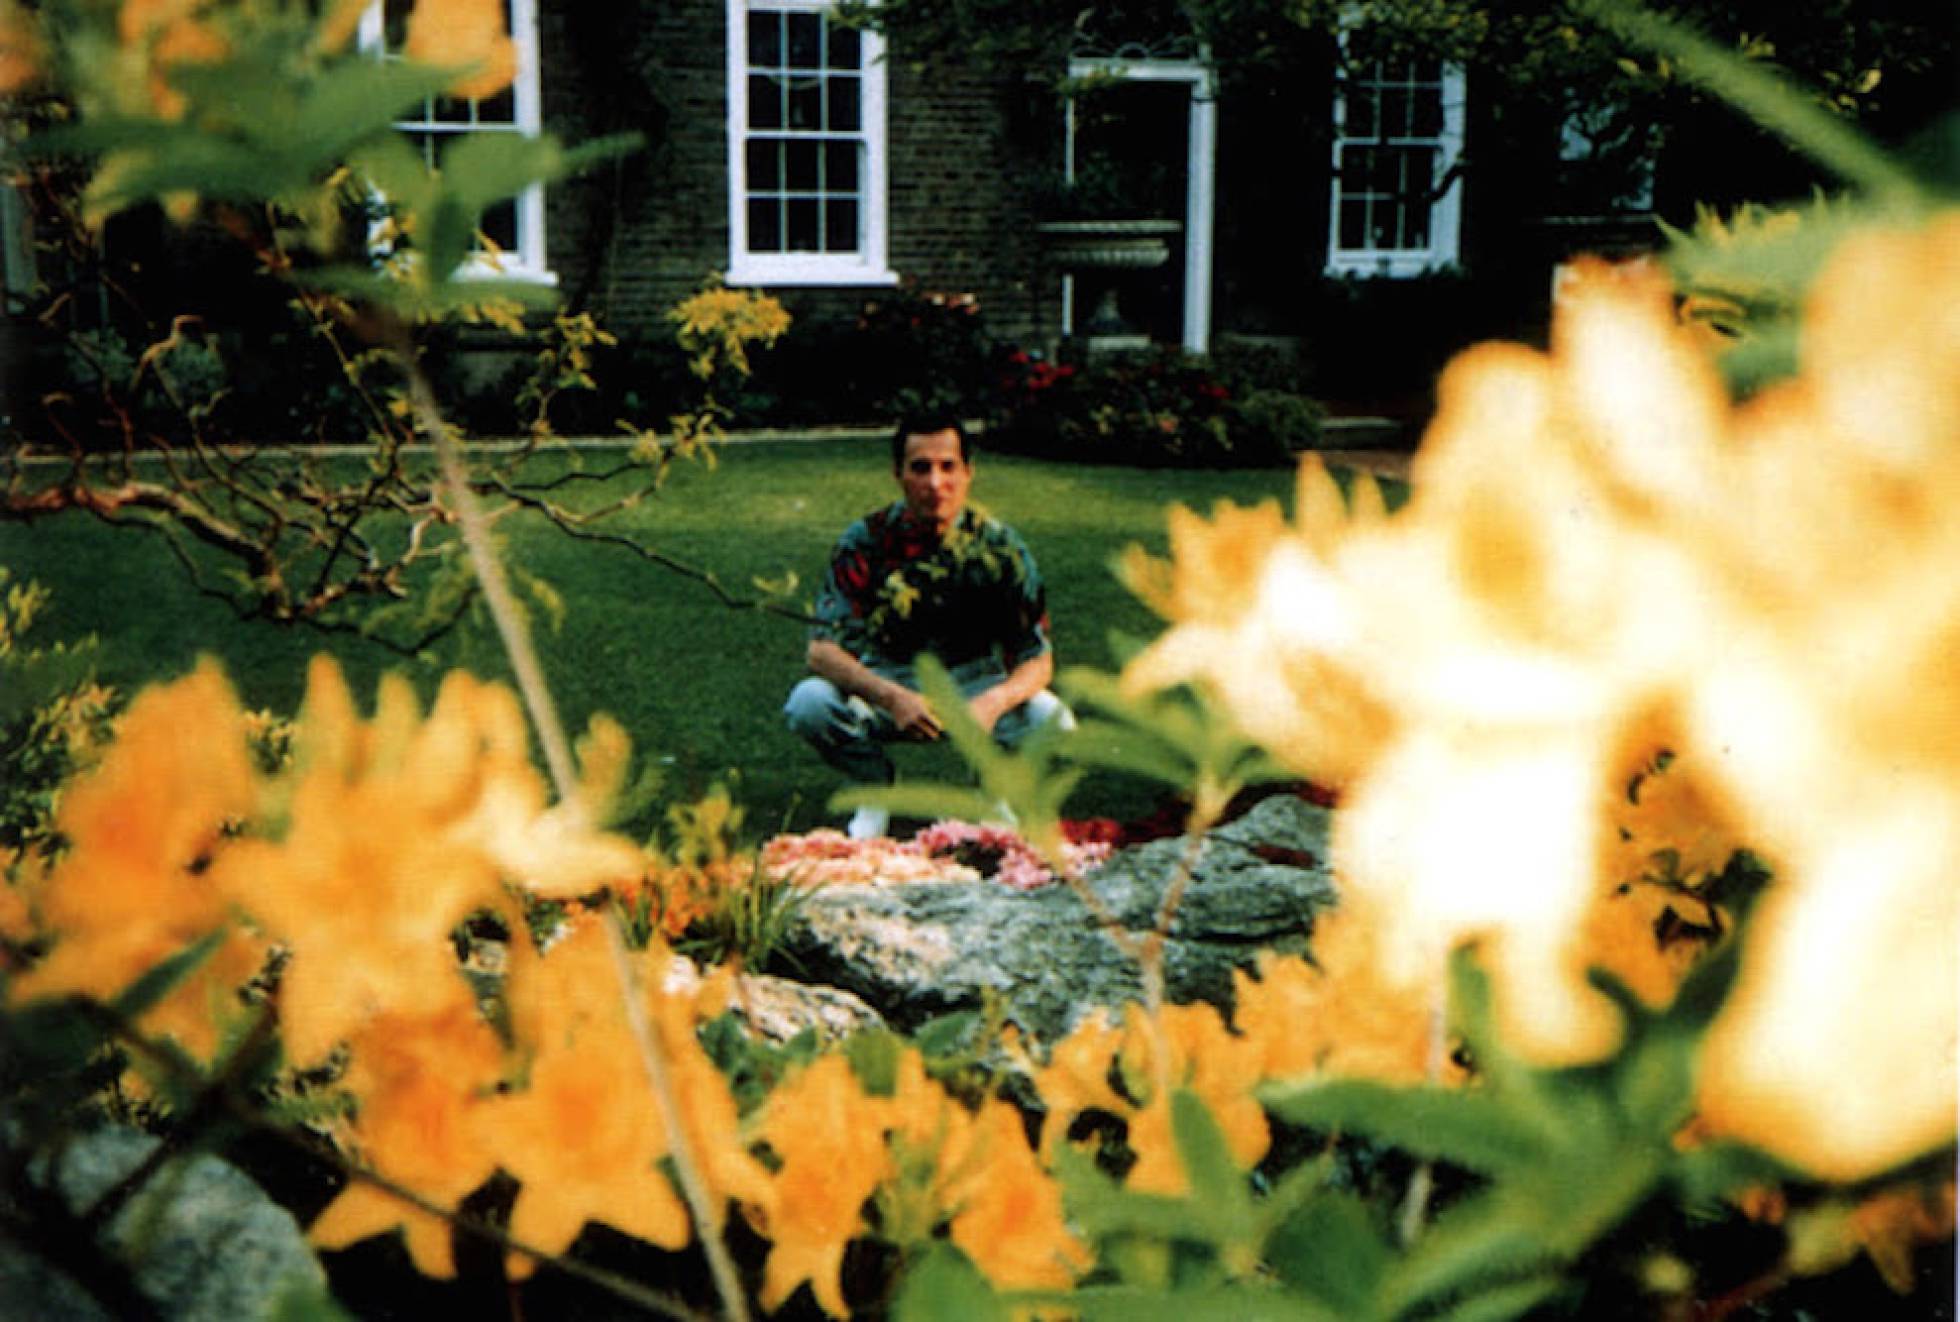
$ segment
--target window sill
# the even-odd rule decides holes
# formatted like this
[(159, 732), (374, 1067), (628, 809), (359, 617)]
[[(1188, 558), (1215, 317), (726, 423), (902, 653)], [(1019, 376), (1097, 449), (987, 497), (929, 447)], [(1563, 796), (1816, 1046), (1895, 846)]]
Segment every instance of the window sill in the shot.
[(465, 281), (501, 281), (555, 288), (559, 282), (555, 272), (535, 267), (521, 266), (507, 262), (501, 263), (488, 259), (473, 258), (465, 261), (455, 273), (457, 279)]
[(759, 260), (752, 258), (733, 262), (725, 275), (725, 283), (732, 286), (889, 287), (899, 283), (899, 275), (882, 264), (841, 263), (797, 258)]
[(1325, 275), (1332, 277), (1407, 279), (1439, 272), (1454, 265), (1455, 257), (1433, 252), (1383, 252), (1344, 253), (1329, 255), (1325, 265)]

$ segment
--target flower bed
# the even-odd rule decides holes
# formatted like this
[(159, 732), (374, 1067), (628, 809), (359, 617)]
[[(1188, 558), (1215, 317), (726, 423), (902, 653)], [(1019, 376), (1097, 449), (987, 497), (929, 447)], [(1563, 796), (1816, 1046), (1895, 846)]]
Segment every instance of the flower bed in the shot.
[[(760, 856), (764, 874), (772, 881), (793, 881), (803, 885), (937, 883), (994, 881), (1014, 889), (1031, 890), (1053, 883), (1058, 878), (1030, 845), (1009, 828), (941, 819), (904, 841), (881, 837), (857, 840), (831, 828), (775, 837), (764, 845)], [(1087, 840), (1065, 844), (1065, 864), (1077, 876), (1099, 865), (1114, 851), (1108, 840)]]

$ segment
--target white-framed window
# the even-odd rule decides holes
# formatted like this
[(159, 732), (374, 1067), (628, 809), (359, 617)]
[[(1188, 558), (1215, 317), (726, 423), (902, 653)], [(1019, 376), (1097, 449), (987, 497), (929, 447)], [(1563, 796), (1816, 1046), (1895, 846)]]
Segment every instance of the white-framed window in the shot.
[[(507, 24), (516, 56), (512, 86), (489, 98), (473, 99), (433, 96), (394, 124), (434, 169), (447, 145), (464, 135), (478, 133), (514, 133), (534, 136), (542, 131), (537, 0), (505, 0)], [(556, 284), (546, 257), (544, 187), (535, 182), (516, 196), (489, 207), (478, 222), (485, 244), (461, 273)], [(412, 0), (381, 0), (365, 13), (358, 33), (361, 46), (385, 59), (394, 58), (403, 46)]]
[(880, 37), (835, 21), (828, 0), (728, 0), (728, 119), (730, 232), (729, 283), (754, 285), (891, 284), (898, 278), (887, 266), (886, 173), (886, 74)]
[(1462, 68), (1433, 59), (1353, 60), (1336, 81), (1327, 269), (1329, 273), (1407, 277), (1457, 261), (1462, 187), (1454, 171), (1463, 146), (1466, 85)]

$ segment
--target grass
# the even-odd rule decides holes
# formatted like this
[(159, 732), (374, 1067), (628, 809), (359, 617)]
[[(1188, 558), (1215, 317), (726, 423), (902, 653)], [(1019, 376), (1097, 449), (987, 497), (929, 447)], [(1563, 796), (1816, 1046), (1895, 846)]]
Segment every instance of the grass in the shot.
[[(731, 784), (755, 834), (832, 822), (824, 804), (840, 782), (781, 725), (780, 702), (802, 671), (803, 628), (792, 619), (722, 606), (708, 588), (618, 548), (571, 541), (538, 523), (508, 520), (499, 526), (511, 563), (549, 582), (565, 605), (555, 626), (540, 618), (539, 645), (561, 714), (575, 732), (596, 711), (610, 712), (630, 730), (638, 757), (663, 773), (659, 796), (628, 827), (641, 834), (658, 821), (664, 804), (696, 797), (719, 779)], [(238, 618), (224, 605), (198, 594), (161, 542), (77, 516), (0, 527), (0, 563), (54, 591), (46, 639), (95, 633), (104, 645), (101, 678), (125, 690), (185, 672), (204, 653), (220, 658), (248, 706), (295, 710), (308, 657), (321, 649), (337, 655), (365, 701), (383, 670), (405, 670), (427, 700), (443, 670), (460, 665), (483, 675), (508, 676), (507, 667), (486, 620), (474, 619), (437, 647), (429, 664), (408, 662), (365, 640)], [(1290, 470), (1180, 471), (1078, 466), (992, 455), (980, 458), (973, 499), (1014, 525), (1031, 544), (1047, 583), (1059, 664), (1108, 665), (1110, 630), (1149, 635), (1159, 624), (1112, 578), (1108, 563), (1129, 542), (1165, 549), (1165, 505), (1176, 500), (1207, 510), (1215, 500), (1291, 499)], [(895, 495), (882, 438), (725, 446), (717, 469), (677, 471), (658, 498), (609, 525), (712, 572), (730, 589), (747, 594), (753, 578), (798, 575), (797, 600), (806, 600), (822, 572), (830, 543), (849, 520)], [(1140, 786), (1091, 781), (1070, 804), (1071, 812), (1128, 815), (1149, 808), (1156, 794)], [(953, 757), (938, 748), (906, 748), (898, 758), (905, 777), (957, 775)]]

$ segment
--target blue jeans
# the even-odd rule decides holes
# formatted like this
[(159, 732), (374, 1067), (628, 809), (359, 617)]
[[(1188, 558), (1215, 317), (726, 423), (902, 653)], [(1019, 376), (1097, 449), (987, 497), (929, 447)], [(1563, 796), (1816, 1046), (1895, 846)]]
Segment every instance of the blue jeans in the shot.
[[(883, 744), (902, 737), (889, 713), (859, 697), (845, 694), (827, 679), (809, 675), (792, 688), (783, 710), (789, 728), (811, 745), (825, 762), (857, 783), (888, 784), (895, 779), (895, 770)], [(1054, 720), (1071, 729), (1075, 719), (1061, 699), (1046, 689), (1001, 716), (992, 732), (996, 742), (1014, 748), (1034, 730)], [(984, 658), (953, 668), (951, 674), (963, 697), (969, 698), (1001, 682), (1007, 675), (998, 660)], [(877, 674), (913, 689), (917, 687), (912, 666), (873, 666)]]

